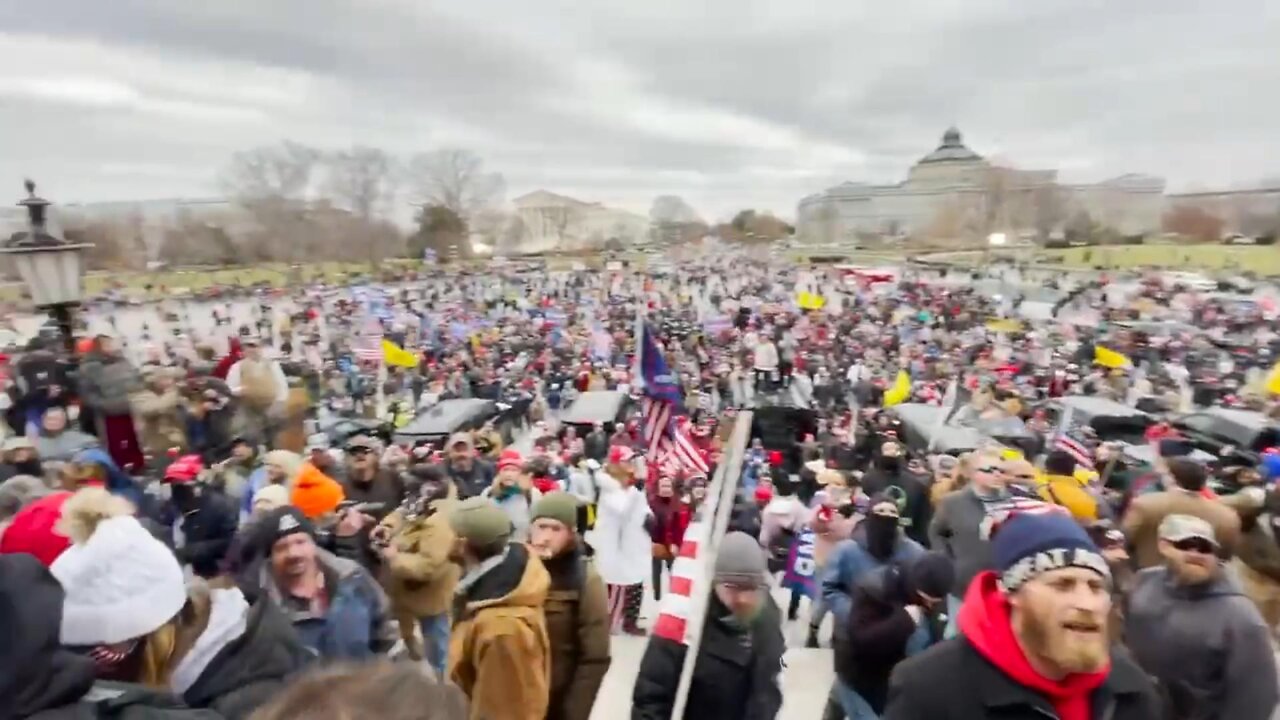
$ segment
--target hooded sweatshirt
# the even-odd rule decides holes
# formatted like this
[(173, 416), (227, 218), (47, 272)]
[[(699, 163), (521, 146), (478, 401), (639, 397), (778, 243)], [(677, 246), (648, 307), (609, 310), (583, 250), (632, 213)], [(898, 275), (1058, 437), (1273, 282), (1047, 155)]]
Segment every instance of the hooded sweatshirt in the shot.
[(1099, 672), (1070, 674), (1058, 681), (1045, 678), (1033, 668), (1015, 637), (1011, 623), (1009, 603), (998, 588), (998, 576), (993, 571), (984, 571), (975, 576), (970, 584), (958, 617), (958, 625), (960, 632), (977, 652), (1012, 680), (1039, 694), (1051, 703), (1059, 720), (1091, 720), (1090, 694), (1105, 681), (1110, 670), (1109, 666)]

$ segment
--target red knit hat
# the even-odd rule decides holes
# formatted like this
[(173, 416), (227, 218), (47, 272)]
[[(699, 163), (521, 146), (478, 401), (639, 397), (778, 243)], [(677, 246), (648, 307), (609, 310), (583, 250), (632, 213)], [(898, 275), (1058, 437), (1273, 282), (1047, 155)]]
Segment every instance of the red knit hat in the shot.
[(523, 467), (523, 458), (520, 452), (512, 447), (501, 451), (497, 466), (499, 470), (510, 468), (514, 468), (519, 469)]
[(54, 531), (55, 524), (61, 519), (62, 506), (74, 493), (60, 492), (46, 496), (27, 505), (14, 516), (11, 523), (0, 536), (0, 554), (26, 553), (35, 557), (46, 566), (50, 566), (70, 545), (70, 539)]
[(164, 482), (184, 484), (194, 482), (199, 475), (205, 468), (200, 455), (190, 454), (178, 458), (166, 468), (164, 475)]

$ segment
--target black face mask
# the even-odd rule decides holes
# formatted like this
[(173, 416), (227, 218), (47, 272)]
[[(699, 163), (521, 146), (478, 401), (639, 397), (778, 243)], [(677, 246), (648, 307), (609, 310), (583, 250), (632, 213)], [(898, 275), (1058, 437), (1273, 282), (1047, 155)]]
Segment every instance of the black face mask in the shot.
[(868, 516), (863, 522), (866, 528), (867, 551), (876, 559), (883, 562), (889, 560), (892, 556), (895, 548), (899, 524), (899, 519), (895, 517), (888, 517), (874, 514)]
[(884, 456), (879, 459), (878, 464), (881, 469), (891, 472), (895, 472), (901, 467), (901, 458), (894, 456)]
[(41, 464), (39, 458), (32, 458), (30, 459), (13, 463), (16, 473), (22, 475), (28, 475), (39, 478), (43, 475)]

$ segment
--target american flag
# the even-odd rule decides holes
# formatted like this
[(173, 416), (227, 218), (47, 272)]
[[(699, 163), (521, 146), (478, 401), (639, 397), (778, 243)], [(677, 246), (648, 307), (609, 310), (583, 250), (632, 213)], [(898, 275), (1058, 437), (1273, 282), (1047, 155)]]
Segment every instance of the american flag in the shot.
[(366, 315), (356, 332), (352, 349), (358, 359), (367, 361), (372, 360), (383, 361), (383, 328), (381, 323), (374, 315)]
[(641, 430), (648, 457), (663, 465), (706, 476), (708, 470), (707, 463), (691, 440), (686, 429), (675, 422), (675, 408), (682, 403), (681, 391), (664, 358), (651, 330), (641, 319), (637, 324), (637, 339), (639, 376), (643, 393)]
[(1052, 447), (1056, 450), (1062, 450), (1073, 456), (1079, 466), (1090, 469), (1094, 468), (1093, 454), (1082, 433), (1084, 423), (1076, 422), (1074, 416), (1074, 408), (1068, 406), (1064, 411), (1055, 435)]

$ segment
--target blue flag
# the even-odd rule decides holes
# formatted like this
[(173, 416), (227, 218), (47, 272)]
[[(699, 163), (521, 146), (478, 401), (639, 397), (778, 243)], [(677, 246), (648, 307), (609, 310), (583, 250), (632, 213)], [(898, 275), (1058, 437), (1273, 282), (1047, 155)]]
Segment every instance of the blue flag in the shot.
[(644, 393), (655, 400), (671, 403), (673, 408), (682, 407), (683, 401), (681, 388), (666, 361), (649, 326), (644, 324), (641, 348), (640, 369), (644, 384)]

